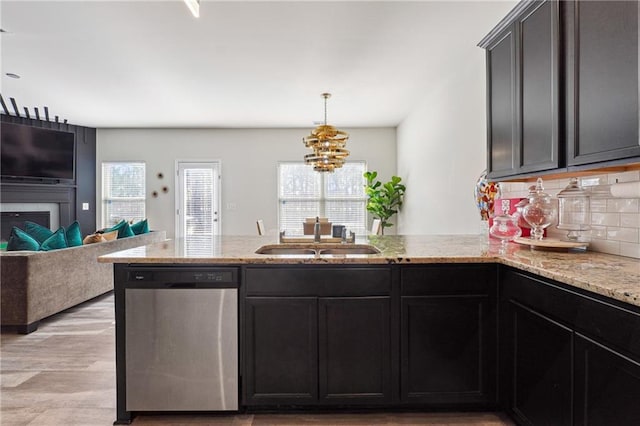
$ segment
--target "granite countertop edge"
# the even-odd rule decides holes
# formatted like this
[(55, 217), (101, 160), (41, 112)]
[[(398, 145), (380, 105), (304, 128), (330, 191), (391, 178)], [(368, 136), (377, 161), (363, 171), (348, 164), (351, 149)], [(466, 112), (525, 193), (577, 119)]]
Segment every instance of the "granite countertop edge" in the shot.
[(499, 263), (626, 303), (640, 307), (640, 259), (611, 255), (588, 251), (570, 252), (561, 252), (542, 250), (532, 250), (527, 246), (511, 243), (506, 248), (500, 246), (500, 242), (485, 237), (465, 235), (439, 235), (435, 236), (375, 236), (363, 238), (358, 243), (367, 243), (379, 247), (382, 253), (370, 255), (263, 255), (254, 253), (258, 247), (274, 243), (273, 239), (262, 237), (216, 237), (213, 249), (200, 251), (196, 248), (190, 251), (182, 240), (171, 240), (113, 253), (99, 257), (99, 262), (106, 263), (218, 265), (272, 265), (276, 264), (287, 265), (365, 265), (461, 263)]

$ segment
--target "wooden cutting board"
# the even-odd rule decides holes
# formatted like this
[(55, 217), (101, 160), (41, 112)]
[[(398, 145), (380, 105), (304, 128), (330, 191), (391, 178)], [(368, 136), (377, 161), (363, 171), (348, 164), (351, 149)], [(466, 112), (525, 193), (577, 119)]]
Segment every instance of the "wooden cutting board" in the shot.
[(519, 237), (512, 240), (515, 242), (520, 244), (543, 248), (555, 248), (562, 249), (581, 248), (586, 247), (590, 244), (587, 242), (581, 242), (565, 241), (557, 239), (551, 238), (544, 238), (541, 240), (536, 240), (528, 238)]

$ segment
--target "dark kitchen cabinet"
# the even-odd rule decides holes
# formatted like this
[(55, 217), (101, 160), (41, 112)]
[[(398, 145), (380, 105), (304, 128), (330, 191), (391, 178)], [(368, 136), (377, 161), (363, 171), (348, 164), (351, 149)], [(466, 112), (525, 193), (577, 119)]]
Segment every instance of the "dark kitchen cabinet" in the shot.
[(245, 374), (246, 404), (267, 404), (285, 401), (290, 403), (307, 404), (317, 400), (318, 395), (317, 356), (317, 299), (310, 297), (250, 297), (245, 299), (245, 356), (247, 360)]
[(504, 361), (512, 377), (510, 391), (507, 399), (509, 408), (518, 421), (525, 424), (556, 425), (570, 425), (572, 421), (572, 402), (571, 398), (573, 370), (572, 355), (572, 330), (535, 311), (510, 301), (506, 318), (509, 343)]
[(640, 308), (508, 268), (500, 267), (500, 316), (501, 404), (518, 422), (524, 424), (595, 424), (636, 425), (640, 423), (640, 353)]
[(516, 112), (516, 37), (514, 26), (510, 26), (494, 37), (486, 48), (487, 72), (487, 138), (488, 142), (487, 159), (487, 171), (490, 178), (509, 175), (516, 173), (517, 139)]
[(403, 403), (437, 406), (490, 406), (496, 404), (496, 364), (495, 349), (497, 333), (496, 286), (495, 265), (467, 265), (449, 266), (433, 265), (435, 266), (405, 267), (401, 271), (401, 399)]
[(638, 87), (638, 37), (639, 3), (635, 1), (565, 1), (563, 6), (564, 38), (566, 42), (565, 76), (566, 80), (566, 108), (568, 159), (569, 166), (640, 157)]
[(577, 335), (575, 344), (576, 362), (576, 419), (575, 424), (612, 425), (640, 425), (640, 363), (631, 359), (584, 336)]
[(390, 338), (390, 297), (346, 297), (319, 298), (319, 380), (320, 400), (328, 404), (369, 403), (390, 402), (391, 377)]
[(507, 25), (500, 26), (481, 41), (480, 46), (486, 48), (487, 74), (487, 161), (489, 178), (498, 178), (559, 168), (562, 155), (559, 134), (559, 38), (558, 3), (554, 1), (535, 2), (522, 2), (510, 15)]
[(243, 358), (244, 362), (244, 403), (249, 406), (286, 405), (308, 406), (327, 405), (378, 405), (391, 403), (392, 376), (391, 359), (391, 273), (389, 268), (317, 268), (275, 267), (271, 268), (247, 268), (245, 281)]
[(640, 5), (637, 1), (564, 1), (546, 0), (542, 1), (521, 1), (478, 45), (486, 49), (487, 79), (487, 167), (489, 179), (527, 177), (547, 173), (592, 169), (640, 162), (639, 119), (639, 69), (638, 65)]

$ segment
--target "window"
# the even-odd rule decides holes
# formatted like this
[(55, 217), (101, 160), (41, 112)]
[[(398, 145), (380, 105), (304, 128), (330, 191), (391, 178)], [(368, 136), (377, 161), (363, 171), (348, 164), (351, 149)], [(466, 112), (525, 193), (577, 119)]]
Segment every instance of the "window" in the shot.
[(326, 217), (334, 224), (341, 224), (357, 234), (366, 234), (366, 196), (364, 190), (365, 181), (363, 175), (366, 170), (366, 162), (350, 162), (331, 173), (315, 172), (312, 167), (303, 163), (294, 163), (284, 162), (279, 164), (278, 180), (279, 194), (279, 229), (285, 231), (286, 235), (303, 235), (302, 225), (306, 217)]
[(130, 221), (138, 221), (145, 218), (145, 162), (104, 162), (102, 166), (102, 227), (110, 227), (116, 224), (123, 219)]

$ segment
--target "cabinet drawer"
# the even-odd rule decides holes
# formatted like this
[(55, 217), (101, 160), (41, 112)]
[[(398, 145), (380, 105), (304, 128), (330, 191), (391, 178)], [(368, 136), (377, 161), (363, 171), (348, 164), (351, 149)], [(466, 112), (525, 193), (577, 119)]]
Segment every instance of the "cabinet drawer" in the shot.
[(288, 296), (379, 296), (390, 295), (391, 289), (391, 272), (389, 267), (343, 268), (324, 268), (320, 267), (288, 268), (275, 268), (262, 267), (258, 268), (247, 268), (245, 275), (246, 295), (251, 296), (273, 296), (277, 295)]
[(401, 269), (401, 295), (406, 296), (468, 294), (488, 294), (494, 291), (496, 280), (496, 265), (461, 264), (444, 266), (438, 265), (414, 267), (406, 267)]
[(515, 300), (546, 314), (555, 319), (571, 325), (575, 330), (640, 360), (640, 313), (632, 306), (624, 307), (618, 306), (612, 302), (602, 300), (596, 295), (585, 295), (549, 282), (541, 280), (513, 271), (506, 271), (504, 278), (505, 282), (502, 295), (509, 300)]

